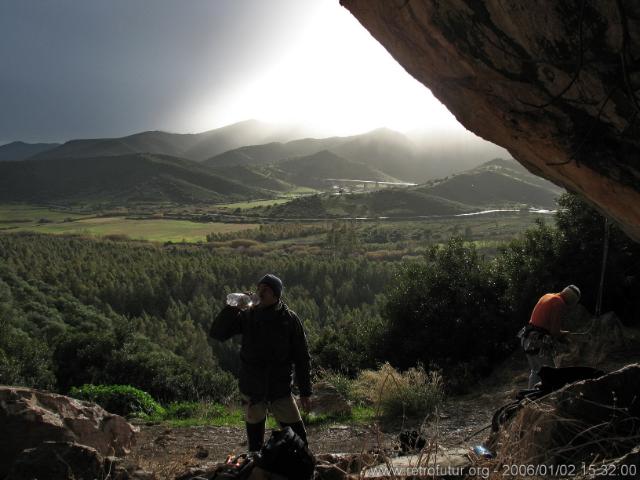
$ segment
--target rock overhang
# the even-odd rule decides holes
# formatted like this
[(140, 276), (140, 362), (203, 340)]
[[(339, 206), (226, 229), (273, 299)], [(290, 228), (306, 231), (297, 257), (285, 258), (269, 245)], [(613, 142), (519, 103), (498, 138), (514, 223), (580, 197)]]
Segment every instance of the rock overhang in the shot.
[(523, 0), (446, 0), (339, 0), (410, 74), (429, 88), (467, 129), (488, 140), (504, 147), (530, 171), (582, 196), (619, 225), (636, 241), (640, 240), (640, 82), (640, 3), (622, 0), (543, 2), (530, 2)]

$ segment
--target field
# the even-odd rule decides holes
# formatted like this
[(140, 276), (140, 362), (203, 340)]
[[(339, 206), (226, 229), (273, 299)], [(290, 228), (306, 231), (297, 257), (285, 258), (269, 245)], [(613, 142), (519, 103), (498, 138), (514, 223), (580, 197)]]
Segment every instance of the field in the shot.
[[(0, 232), (13, 232), (28, 231), (52, 234), (74, 234), (92, 236), (116, 236), (156, 242), (206, 242), (207, 237), (225, 247), (245, 249), (249, 246), (237, 241), (244, 239), (255, 241), (255, 245), (248, 247), (260, 250), (268, 247), (305, 253), (321, 253), (336, 252), (367, 255), (372, 259), (380, 258), (393, 259), (422, 254), (429, 245), (444, 243), (452, 236), (460, 236), (476, 245), (480, 252), (493, 255), (500, 243), (512, 239), (539, 219), (553, 221), (551, 216), (539, 213), (521, 212), (503, 212), (472, 216), (455, 216), (417, 220), (405, 220), (379, 219), (374, 221), (330, 220), (312, 223), (282, 223), (266, 218), (260, 219), (264, 224), (257, 223), (258, 219), (247, 217), (229, 223), (218, 221), (189, 221), (188, 211), (183, 211), (184, 218), (163, 218), (163, 213), (145, 212), (103, 212), (99, 215), (27, 205), (0, 205)], [(240, 204), (227, 204), (228, 208), (251, 208)]]
[(227, 209), (248, 209), (258, 207), (263, 207), (285, 203), (289, 202), (292, 198), (276, 198), (278, 199), (260, 200), (222, 204), (217, 204), (216, 207)]
[(318, 191), (307, 187), (298, 187), (280, 196), (279, 198), (263, 200), (257, 200), (241, 202), (217, 204), (213, 207), (231, 210), (239, 209), (246, 210), (258, 207), (264, 207), (287, 203), (298, 197), (311, 194), (318, 193)]
[(39, 207), (23, 204), (14, 204), (12, 205), (0, 205), (0, 228), (16, 224), (34, 224), (41, 220), (61, 222), (65, 220), (78, 219), (87, 217), (88, 214), (76, 213), (62, 209), (52, 209), (44, 207)]
[(92, 236), (123, 236), (137, 240), (144, 240), (160, 242), (197, 242), (206, 240), (206, 235), (213, 233), (229, 233), (256, 228), (258, 224), (248, 223), (204, 223), (181, 220), (171, 220), (151, 217), (139, 219), (127, 218), (123, 216), (99, 217), (87, 215), (80, 215), (69, 212), (23, 205), (13, 206), (4, 205), (0, 207), (0, 231), (9, 232), (28, 231), (53, 234), (76, 234)]

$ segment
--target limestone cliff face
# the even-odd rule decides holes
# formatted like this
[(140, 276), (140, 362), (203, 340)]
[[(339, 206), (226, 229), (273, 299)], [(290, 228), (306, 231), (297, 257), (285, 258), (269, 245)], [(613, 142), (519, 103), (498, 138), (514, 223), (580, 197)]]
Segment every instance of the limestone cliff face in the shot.
[(465, 127), (482, 137), (508, 149), (515, 159), (533, 172), (584, 196), (622, 226), (635, 240), (640, 240), (640, 71), (640, 2), (633, 0), (539, 0), (341, 0), (341, 4), (352, 13), (410, 74), (427, 86), (450, 110)]

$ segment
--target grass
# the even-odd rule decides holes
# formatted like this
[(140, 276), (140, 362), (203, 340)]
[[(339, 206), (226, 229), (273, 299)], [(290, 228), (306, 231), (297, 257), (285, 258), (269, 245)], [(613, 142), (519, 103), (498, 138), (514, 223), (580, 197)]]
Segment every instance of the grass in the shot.
[[(190, 222), (190, 214), (204, 214), (203, 207), (186, 206), (180, 210), (171, 211), (161, 206), (130, 212), (117, 212), (105, 217), (57, 209), (26, 205), (6, 205), (0, 205), (0, 231), (29, 231), (51, 234), (75, 234), (89, 236), (114, 236), (126, 239), (162, 242), (205, 242), (208, 234), (218, 234), (215, 239), (221, 241), (248, 239), (259, 239), (265, 252), (281, 252), (293, 249), (303, 249), (296, 253), (331, 254), (337, 247), (328, 241), (328, 232), (337, 226), (339, 230), (353, 231), (355, 239), (348, 251), (355, 255), (364, 255), (373, 260), (396, 260), (419, 258), (430, 245), (446, 243), (451, 236), (458, 235), (475, 244), (480, 254), (489, 257), (495, 256), (501, 243), (516, 237), (541, 217), (552, 223), (554, 218), (540, 214), (520, 213), (464, 217), (433, 218), (421, 220), (400, 220), (350, 221), (339, 220), (302, 224), (272, 223), (259, 230), (259, 225), (249, 216), (241, 223), (203, 222)], [(259, 203), (287, 202), (285, 198), (225, 204), (225, 209), (251, 209)], [(174, 219), (162, 218), (163, 213), (173, 215)], [(137, 218), (125, 218), (127, 213)], [(185, 218), (175, 218), (176, 214)]]
[(206, 241), (206, 235), (212, 233), (231, 233), (256, 228), (258, 224), (248, 223), (198, 223), (185, 220), (173, 220), (153, 218), (147, 219), (129, 219), (121, 216), (107, 217), (100, 217), (78, 214), (71, 212), (26, 205), (0, 205), (0, 230), (12, 232), (27, 231), (51, 234), (77, 234), (91, 236), (123, 236), (131, 239), (161, 242), (192, 242)]
[(177, 418), (168, 416), (160, 417), (151, 417), (150, 420), (154, 421), (158, 421), (173, 427), (209, 426), (235, 426), (237, 427), (244, 426), (244, 414), (241, 408), (237, 408), (223, 407), (219, 415), (215, 416), (211, 416), (197, 415), (185, 418)]
[[(205, 402), (199, 403), (183, 403), (166, 406), (166, 413), (148, 417), (150, 421), (159, 422), (174, 427), (211, 426), (244, 427), (244, 410), (238, 406), (227, 406)], [(337, 416), (309, 414), (302, 413), (302, 417), (306, 425), (357, 424), (362, 424), (370, 422), (376, 417), (374, 408), (366, 406), (352, 407), (351, 415), (343, 415)], [(267, 419), (266, 427), (271, 429), (279, 427), (273, 416), (269, 415)]]
[(308, 187), (306, 187), (300, 186), (286, 193), (285, 195), (289, 197), (294, 197), (300, 195), (315, 194), (320, 192), (319, 190)]
[(105, 217), (62, 223), (50, 223), (16, 227), (11, 231), (29, 231), (53, 234), (76, 234), (97, 236), (118, 235), (123, 235), (132, 239), (137, 239), (161, 242), (205, 242), (207, 234), (217, 232), (231, 232), (256, 228), (257, 224), (197, 223), (179, 220), (132, 220), (119, 217)]
[(293, 198), (276, 198), (278, 199), (258, 200), (232, 203), (222, 204), (218, 204), (214, 206), (227, 209), (249, 209), (257, 207), (264, 207), (274, 205), (281, 204), (289, 202)]
[(10, 204), (0, 205), (0, 225), (5, 224), (11, 225), (12, 224), (38, 223), (42, 219), (47, 219), (48, 221), (61, 222), (67, 219), (78, 219), (85, 218), (89, 215), (75, 213), (71, 211), (59, 210), (44, 207), (40, 207), (24, 204)]
[(360, 405), (352, 407), (351, 414), (349, 415), (341, 415), (309, 414), (303, 413), (302, 418), (306, 425), (321, 425), (344, 424), (364, 424), (369, 423), (376, 419), (376, 412), (374, 408), (369, 406)]
[(444, 398), (444, 391), (442, 379), (439, 373), (432, 371), (427, 371), (421, 366), (402, 372), (398, 371), (386, 362), (377, 370), (362, 370), (353, 384), (355, 395), (365, 399), (368, 405), (373, 406), (383, 419), (387, 420), (406, 417), (424, 418), (433, 413), (442, 402)]
[(273, 199), (259, 200), (241, 202), (218, 204), (214, 206), (227, 209), (250, 209), (258, 207), (265, 207), (287, 203), (300, 196), (318, 193), (318, 191), (314, 189), (306, 187), (299, 187), (285, 193), (281, 197)]

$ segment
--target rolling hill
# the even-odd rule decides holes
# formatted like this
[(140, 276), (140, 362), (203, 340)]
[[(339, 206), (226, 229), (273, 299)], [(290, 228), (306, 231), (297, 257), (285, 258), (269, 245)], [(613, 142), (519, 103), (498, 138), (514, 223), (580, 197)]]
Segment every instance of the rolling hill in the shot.
[(497, 159), (463, 173), (414, 187), (404, 188), (390, 188), (368, 193), (357, 193), (338, 195), (327, 194), (298, 199), (283, 205), (278, 205), (271, 208), (269, 214), (278, 217), (300, 218), (334, 216), (378, 217), (403, 217), (462, 214), (487, 209), (535, 207), (555, 208), (555, 200), (561, 193), (562, 189), (531, 174), (514, 161)]
[(258, 167), (242, 166), (242, 165), (237, 166), (209, 167), (210, 171), (223, 178), (254, 188), (262, 189), (277, 192), (285, 192), (293, 190), (297, 187), (289, 183), (278, 177), (274, 176), (273, 172), (268, 169), (262, 169)]
[(386, 128), (382, 128), (354, 137), (332, 149), (339, 156), (358, 162), (365, 163), (394, 177), (409, 182), (419, 183), (433, 177), (430, 171), (428, 156), (425, 152), (419, 152), (414, 144), (404, 135)]
[[(331, 137), (323, 139), (300, 139), (285, 143), (273, 143), (247, 146), (226, 152), (203, 161), (209, 166), (262, 165), (276, 163), (295, 158), (313, 155), (326, 150), (348, 161), (367, 166), (380, 174), (405, 181), (423, 180), (429, 178), (429, 165), (408, 138), (401, 134), (388, 129), (379, 129), (360, 135), (345, 137)], [(335, 177), (339, 175), (327, 175)]]
[(349, 161), (365, 164), (391, 177), (407, 182), (418, 183), (467, 169), (489, 159), (488, 151), (499, 148), (477, 138), (451, 136), (441, 142), (438, 136), (409, 138), (403, 134), (384, 128), (358, 135), (339, 137), (293, 139), (297, 131), (274, 127), (252, 119), (205, 132), (194, 134), (181, 134), (158, 131), (149, 131), (118, 138), (75, 139), (54, 147), (23, 154), (20, 159), (28, 157), (36, 160), (72, 158), (90, 158), (147, 153), (175, 156), (201, 162), (214, 167), (267, 165), (296, 157), (308, 156), (326, 150)]
[(26, 159), (32, 156), (52, 149), (61, 145), (58, 143), (27, 143), (19, 141), (16, 141), (0, 146), (0, 161), (18, 161)]
[(267, 144), (245, 146), (225, 152), (207, 159), (203, 161), (203, 164), (216, 168), (221, 167), (246, 166), (257, 166), (271, 164), (292, 157), (301, 155), (296, 149), (290, 148), (288, 143), (276, 142), (272, 142)]
[(204, 160), (205, 164), (212, 166), (255, 165), (262, 165), (271, 164), (296, 157), (308, 156), (324, 150), (330, 150), (348, 141), (354, 137), (330, 137), (322, 139), (307, 138), (290, 141), (285, 143), (279, 142), (275, 142), (259, 145), (250, 145), (231, 150)]
[(249, 120), (220, 128), (196, 134), (181, 134), (158, 131), (151, 131), (139, 133), (119, 138), (106, 138), (71, 140), (53, 149), (34, 155), (33, 159), (85, 158), (134, 154), (135, 153), (153, 153), (181, 157), (196, 161), (200, 161), (217, 154), (249, 144), (262, 143), (277, 134), (272, 127), (254, 120)]
[(219, 202), (268, 197), (268, 193), (218, 176), (205, 166), (192, 161), (163, 155), (141, 154), (87, 158), (72, 158), (41, 160), (27, 160), (19, 162), (0, 162), (0, 201), (47, 203), (99, 203), (120, 204), (158, 202), (167, 202), (187, 204)]
[(281, 218), (314, 218), (347, 217), (405, 217), (439, 215), (454, 215), (473, 211), (472, 207), (409, 189), (388, 189), (369, 193), (345, 194), (323, 194), (301, 197), (284, 204), (275, 205), (264, 210), (270, 216)]
[[(225, 158), (237, 166), (226, 165), (226, 160), (207, 164), (212, 171), (235, 181), (239, 181), (246, 185), (276, 191), (286, 191), (301, 187), (323, 190), (330, 188), (332, 184), (328, 179), (342, 178), (375, 181), (397, 182), (397, 179), (366, 164), (352, 161), (338, 156), (327, 150), (323, 150), (310, 155), (287, 158), (277, 162), (265, 164), (264, 162), (274, 157), (266, 154), (261, 161), (256, 161), (256, 157), (251, 157), (250, 161), (241, 156), (244, 149), (238, 149), (217, 158)], [(272, 152), (281, 151), (281, 144), (269, 144)], [(238, 161), (232, 162), (230, 157), (236, 157)], [(268, 150), (261, 150), (260, 154), (267, 152)]]
[(352, 161), (341, 157), (327, 150), (323, 150), (314, 154), (302, 157), (291, 158), (271, 165), (269, 169), (274, 177), (280, 178), (292, 184), (319, 189), (326, 189), (332, 185), (326, 179), (335, 178), (356, 179), (363, 180), (396, 182), (396, 179), (366, 164)]
[(563, 190), (552, 183), (530, 173), (514, 160), (495, 159), (471, 170), (453, 176), (426, 186), (420, 186), (415, 188), (427, 193), (465, 204), (485, 207), (511, 205), (528, 205), (546, 208), (555, 208), (555, 200)]
[[(345, 137), (332, 137), (321, 139), (305, 138), (283, 143), (276, 142), (259, 145), (249, 145), (225, 152), (207, 159), (202, 163), (217, 167), (221, 166), (244, 165), (248, 166), (272, 164), (297, 157), (307, 156), (326, 150), (349, 161), (361, 163), (392, 177), (406, 182), (421, 183), (431, 179), (456, 173), (478, 165), (491, 158), (488, 154), (493, 149), (487, 148), (487, 142), (471, 141), (466, 137), (459, 145), (452, 142), (445, 145), (437, 145), (437, 138), (424, 143), (425, 147), (421, 148), (403, 134), (385, 128), (381, 128), (364, 134)], [(498, 147), (488, 144), (496, 151)], [(481, 153), (475, 155), (476, 150)]]

